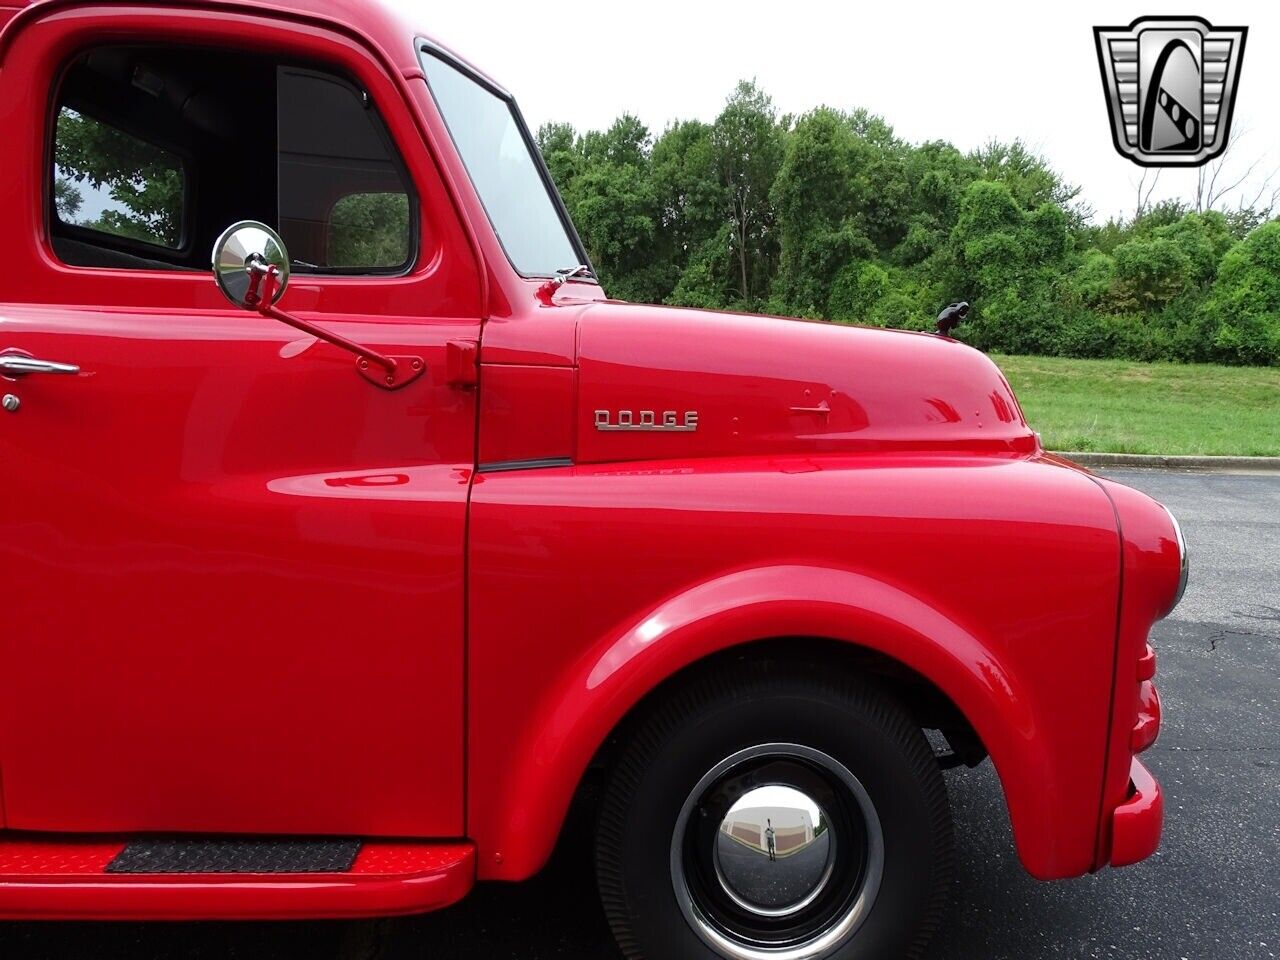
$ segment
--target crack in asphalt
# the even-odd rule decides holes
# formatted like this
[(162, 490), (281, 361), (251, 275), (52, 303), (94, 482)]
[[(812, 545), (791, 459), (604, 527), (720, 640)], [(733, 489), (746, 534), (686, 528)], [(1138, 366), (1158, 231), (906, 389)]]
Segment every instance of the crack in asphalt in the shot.
[[(1247, 630), (1235, 629), (1228, 629), (1215, 632), (1207, 637), (1210, 651), (1216, 651), (1219, 642), (1223, 641), (1232, 636), (1252, 638), (1280, 642), (1280, 636), (1273, 634)], [(1267, 620), (1274, 619), (1280, 620), (1280, 618), (1258, 617), (1251, 618)], [(1244, 615), (1237, 612), (1237, 615)]]

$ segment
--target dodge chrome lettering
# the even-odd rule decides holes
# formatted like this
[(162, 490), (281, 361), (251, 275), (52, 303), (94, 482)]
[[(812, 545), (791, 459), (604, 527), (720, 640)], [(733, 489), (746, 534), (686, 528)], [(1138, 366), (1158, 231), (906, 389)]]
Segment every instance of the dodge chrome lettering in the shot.
[(686, 411), (680, 418), (676, 411), (630, 410), (620, 410), (615, 413), (608, 410), (594, 410), (594, 422), (597, 430), (606, 431), (653, 431), (692, 432), (698, 429), (698, 411)]

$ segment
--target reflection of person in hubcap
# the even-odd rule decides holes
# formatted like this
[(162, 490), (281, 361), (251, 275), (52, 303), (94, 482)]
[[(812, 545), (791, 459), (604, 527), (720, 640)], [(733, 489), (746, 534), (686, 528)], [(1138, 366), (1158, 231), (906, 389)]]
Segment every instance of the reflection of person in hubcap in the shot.
[(776, 834), (774, 829), (771, 824), (771, 820), (766, 820), (767, 828), (765, 832), (768, 856), (771, 862), (776, 861)]

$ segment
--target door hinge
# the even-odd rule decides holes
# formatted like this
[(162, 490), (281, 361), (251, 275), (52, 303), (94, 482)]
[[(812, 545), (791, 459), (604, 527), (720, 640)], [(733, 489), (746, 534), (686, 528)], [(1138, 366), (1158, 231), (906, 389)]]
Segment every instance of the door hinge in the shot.
[(450, 386), (462, 389), (474, 388), (478, 383), (479, 343), (474, 340), (459, 339), (446, 341), (446, 382)]

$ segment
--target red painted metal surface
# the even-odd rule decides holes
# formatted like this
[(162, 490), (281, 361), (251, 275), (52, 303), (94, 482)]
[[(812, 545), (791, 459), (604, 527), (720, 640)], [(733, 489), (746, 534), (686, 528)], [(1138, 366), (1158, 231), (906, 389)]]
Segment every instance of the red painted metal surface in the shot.
[(1114, 810), (1110, 832), (1111, 844), (1109, 862), (1112, 867), (1127, 866), (1150, 857), (1158, 847), (1162, 831), (1163, 817), (1163, 797), (1159, 783), (1135, 757), (1131, 762), (1128, 778), (1131, 784), (1127, 798)]
[[(1097, 480), (1114, 503), (1123, 546), (1124, 588), (1116, 640), (1116, 674), (1111, 707), (1113, 717), (1107, 748), (1102, 813), (1095, 864), (1115, 863), (1113, 856), (1118, 837), (1113, 838), (1114, 826), (1122, 822), (1117, 810), (1128, 803), (1136, 784), (1132, 770), (1141, 770), (1148, 779), (1150, 775), (1132, 758), (1158, 737), (1161, 711), (1153, 680), (1156, 671), (1155, 654), (1148, 642), (1151, 625), (1168, 611), (1174, 599), (1179, 577), (1180, 553), (1172, 522), (1162, 508), (1148, 496), (1110, 480)], [(1139, 805), (1144, 824), (1152, 817), (1160, 819), (1162, 808), (1157, 791), (1146, 789), (1146, 802)], [(1157, 823), (1152, 849), (1160, 834)]]
[[(470, 780), (486, 787), (472, 791), (468, 826), (479, 847), (481, 877), (523, 877), (542, 864), (581, 771), (624, 713), (660, 681), (697, 659), (734, 644), (771, 637), (829, 637), (881, 651), (923, 674), (953, 698), (988, 746), (1004, 784), (1023, 861), (1036, 876), (1070, 876), (1091, 868), (1113, 661), (1119, 550), (1109, 502), (1088, 476), (1055, 465), (1012, 457), (913, 454), (714, 459), (589, 466), (482, 476), (474, 487), (471, 523)], [(510, 643), (534, 629), (538, 643)]]
[(1162, 711), (1160, 699), (1154, 684), (1150, 681), (1143, 681), (1140, 686), (1139, 691), (1137, 717), (1133, 726), (1130, 746), (1132, 753), (1137, 754), (1149, 749), (1157, 740), (1160, 728)]
[(487, 365), (484, 369), (484, 388), (481, 393), (480, 410), (481, 424), (479, 463), (481, 468), (518, 461), (568, 459), (574, 455), (575, 395), (576, 377), (570, 368), (549, 366)]
[[(1006, 794), (1020, 857), (1036, 877), (1066, 877), (1151, 854), (1160, 832), (1160, 788), (1133, 756), (1160, 725), (1146, 636), (1176, 590), (1178, 554), (1170, 520), (1155, 502), (1044, 454), (996, 366), (964, 345), (930, 336), (604, 302), (599, 286), (574, 279), (546, 296), (511, 268), (427, 89), (411, 42), (422, 30), (375, 4), (322, 0), (107, 6), (50, 0), (17, 16), (0, 37), (0, 128), (10, 131), (0, 192), (0, 345), (82, 365), (81, 377), (22, 381), (23, 410), (0, 427), (0, 575), (8, 619), (0, 645), (0, 758), (8, 827), (54, 831), (225, 831), (473, 838), (477, 849), (451, 846), (421, 878), (390, 866), (321, 883), (230, 882), (45, 884), (0, 879), (0, 914), (154, 917), (340, 915), (431, 909), (464, 894), (473, 876), (521, 880), (547, 859), (583, 769), (629, 710), (674, 673), (715, 652), (769, 638), (820, 638), (877, 651), (928, 678), (965, 714), (991, 753)], [(381, 110), (422, 202), (419, 266), (401, 279), (292, 277), (288, 311), (385, 354), (422, 356), (428, 374), (392, 394), (352, 377), (348, 355), (226, 306), (208, 275), (66, 268), (51, 253), (44, 218), (46, 97), (64, 61), (101, 38), (231, 45), (335, 65), (356, 76)], [(697, 430), (598, 430), (625, 424), (697, 423)], [(110, 846), (61, 853), (83, 867)], [(516, 470), (518, 460), (574, 463)]]
[(23, 835), (0, 839), (0, 883), (11, 883), (18, 879), (72, 877), (102, 874), (111, 860), (122, 850), (125, 844), (123, 840), (96, 840), (77, 837), (67, 838), (52, 837), (37, 839)]
[(366, 842), (349, 872), (340, 874), (202, 875), (126, 875), (105, 873), (105, 867), (124, 848), (121, 840), (84, 838), (54, 839), (0, 839), (0, 918), (165, 920), (170, 919), (286, 919), (305, 916), (355, 917), (423, 912), (448, 906), (463, 898), (473, 886), (475, 874), (474, 847), (465, 843)]
[(479, 340), (451, 340), (446, 343), (446, 382), (451, 386), (469, 389), (479, 385)]
[[(424, 142), (420, 116), (403, 80), (336, 23), (332, 32), (263, 15), (244, 5), (201, 10), (53, 4), (47, 16), (4, 38), (0, 115), (10, 131), (0, 195), (5, 227), (0, 233), (0, 345), (80, 364), (80, 377), (31, 377), (9, 388), (22, 396), (22, 412), (5, 420), (0, 452), (9, 468), (0, 477), (0, 570), (8, 616), (0, 675), (0, 750), (9, 828), (78, 831), (187, 830), (413, 836), (463, 836), (463, 551), (468, 480), (475, 456), (475, 394), (444, 385), (445, 343), (479, 335), (480, 287), (474, 255)], [(331, 63), (359, 78), (380, 110), (423, 203), (420, 265), (399, 279), (294, 276), (286, 298), (290, 311), (385, 353), (424, 357), (432, 374), (392, 393), (376, 389), (354, 374), (348, 354), (225, 304), (208, 274), (76, 269), (57, 262), (48, 245), (42, 203), (47, 100), (20, 91), (50, 88), (69, 55), (104, 36), (228, 45)], [(354, 482), (391, 475), (396, 484)]]
[[(931, 335), (627, 304), (602, 304), (586, 308), (580, 319), (578, 462), (721, 456), (920, 450), (1032, 454), (1039, 447), (1001, 373), (985, 356), (957, 342)], [(697, 411), (697, 436), (673, 431), (599, 431), (593, 426), (598, 410), (615, 419), (618, 411), (631, 411), (638, 423), (642, 412), (674, 412), (681, 422), (688, 412)], [(830, 412), (799, 411), (826, 402)]]

